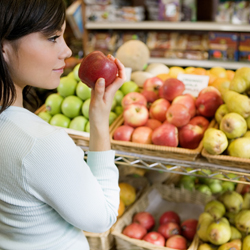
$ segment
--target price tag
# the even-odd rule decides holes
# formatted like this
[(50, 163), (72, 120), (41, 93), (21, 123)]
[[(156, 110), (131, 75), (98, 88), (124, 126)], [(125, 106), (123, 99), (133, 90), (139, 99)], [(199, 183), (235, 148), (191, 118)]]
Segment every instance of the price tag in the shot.
[(201, 75), (183, 74), (179, 74), (177, 78), (179, 80), (183, 82), (185, 86), (185, 90), (183, 93), (183, 94), (187, 94), (187, 93), (192, 95), (195, 97), (197, 97), (200, 91), (206, 87), (208, 86), (209, 78), (209, 76), (205, 75)]

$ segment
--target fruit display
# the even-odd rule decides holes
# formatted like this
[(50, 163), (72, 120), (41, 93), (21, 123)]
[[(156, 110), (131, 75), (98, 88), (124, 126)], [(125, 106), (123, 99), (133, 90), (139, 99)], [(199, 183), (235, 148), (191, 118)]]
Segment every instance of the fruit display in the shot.
[[(80, 63), (78, 63), (68, 75), (61, 77), (59, 86), (57, 88), (57, 93), (53, 93), (48, 96), (45, 101), (44, 108), (42, 111), (38, 112), (38, 116), (52, 125), (72, 129), (78, 131), (90, 133), (89, 132), (90, 127), (89, 122), (89, 108), (91, 97), (91, 88), (81, 81), (78, 75), (79, 71), (81, 72), (80, 76), (84, 72), (83, 68), (84, 68), (85, 63), (88, 63), (87, 58)], [(122, 112), (123, 110), (121, 103), (124, 96), (123, 90), (118, 90), (115, 95), (112, 105), (111, 111), (109, 117), (109, 125), (111, 125)], [(88, 77), (88, 84), (93, 88), (93, 81), (97, 80), (95, 78), (91, 78), (91, 75), (85, 74), (85, 77)], [(116, 68), (114, 62), (105, 57), (100, 61), (104, 60), (104, 64), (112, 64), (112, 62)], [(117, 72), (117, 68), (109, 69), (114, 72), (115, 76)], [(95, 55), (94, 53), (93, 57), (95, 58), (99, 56), (102, 57), (102, 55)], [(114, 78), (110, 78), (108, 84)], [(92, 74), (90, 70), (88, 74)]]
[(199, 217), (197, 230), (197, 234), (201, 240), (198, 250), (207, 249), (213, 249), (224, 250), (231, 249), (242, 250), (246, 250), (250, 249), (249, 233), (250, 225), (250, 193), (245, 193), (243, 195), (235, 191), (227, 191), (222, 194), (216, 199), (208, 202), (205, 206), (203, 213)]
[(116, 249), (142, 249), (159, 249), (182, 249), (196, 249), (195, 247), (198, 242), (196, 234), (199, 216), (202, 212), (205, 204), (203, 195), (193, 196), (191, 191), (177, 189), (173, 186), (155, 184), (148, 188), (143, 194), (123, 216), (117, 222), (112, 231), (112, 235), (114, 235), (118, 244)]
[(234, 77), (228, 82), (223, 81), (214, 86), (220, 91), (224, 103), (216, 110), (215, 117), (217, 124), (217, 128), (209, 128), (205, 133), (203, 141), (203, 146), (207, 153), (213, 155), (226, 155), (239, 158), (250, 159), (250, 141), (249, 137), (250, 123), (250, 105), (249, 92), (248, 92), (250, 84), (250, 68), (246, 67), (243, 67), (236, 70)]
[[(180, 176), (179, 180), (176, 184), (176, 187), (183, 188), (191, 191), (196, 190), (197, 190), (205, 194), (210, 196), (212, 195), (216, 197), (227, 191), (234, 191), (236, 188), (236, 183), (234, 182), (221, 180), (216, 178), (224, 178), (224, 176), (223, 175), (214, 173), (215, 174), (214, 176), (212, 171), (207, 169), (205, 171), (205, 169), (197, 173), (201, 176), (205, 174), (208, 175), (213, 175), (214, 178), (202, 177), (197, 177), (188, 175), (184, 175)], [(236, 180), (237, 176), (234, 174), (230, 173), (228, 177), (229, 177)]]

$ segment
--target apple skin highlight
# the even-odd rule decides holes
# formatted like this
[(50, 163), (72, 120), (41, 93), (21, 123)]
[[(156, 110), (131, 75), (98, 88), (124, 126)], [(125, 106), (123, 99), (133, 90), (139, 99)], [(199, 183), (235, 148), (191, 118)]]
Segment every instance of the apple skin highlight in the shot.
[(85, 57), (84, 57), (81, 63), (79, 68), (78, 75), (82, 82), (86, 84), (89, 88), (94, 88), (95, 86), (96, 81), (100, 78), (104, 78), (105, 80), (105, 87), (109, 86), (116, 78), (118, 71), (117, 67), (113, 60), (103, 54), (102, 52), (98, 51), (94, 51), (90, 53)]

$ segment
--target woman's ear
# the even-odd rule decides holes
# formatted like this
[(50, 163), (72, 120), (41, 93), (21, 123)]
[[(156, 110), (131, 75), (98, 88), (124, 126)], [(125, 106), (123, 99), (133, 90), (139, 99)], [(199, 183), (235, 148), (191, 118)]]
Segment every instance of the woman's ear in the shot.
[(9, 61), (8, 58), (8, 53), (10, 45), (10, 43), (8, 41), (4, 40), (1, 45), (1, 51), (3, 55), (5, 61), (8, 62)]

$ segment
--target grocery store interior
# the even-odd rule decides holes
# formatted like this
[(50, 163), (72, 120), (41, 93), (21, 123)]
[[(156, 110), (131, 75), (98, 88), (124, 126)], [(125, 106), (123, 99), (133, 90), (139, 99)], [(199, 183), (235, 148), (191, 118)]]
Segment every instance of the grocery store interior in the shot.
[[(82, 61), (93, 52), (100, 51), (106, 56), (110, 54), (119, 59), (126, 68), (127, 79), (115, 96), (109, 118), (111, 148), (115, 150), (115, 162), (119, 170), (120, 202), (117, 221), (109, 230), (103, 233), (84, 232), (90, 245), (90, 250), (158, 250), (162, 249), (215, 250), (250, 250), (250, 48), (250, 1), (243, 0), (76, 0), (64, 0), (67, 6), (65, 40), (72, 51), (72, 57), (65, 59), (66, 67), (58, 88), (51, 90), (33, 88), (30, 94), (34, 102), (26, 103), (25, 107), (53, 125), (63, 127), (76, 144), (84, 150), (86, 159), (89, 145), (89, 132), (88, 111), (91, 89), (85, 85), (78, 75), (79, 68)], [(56, 114), (48, 111), (49, 99), (54, 94), (61, 95), (65, 101), (68, 96), (74, 95), (81, 100), (81, 106), (74, 116), (71, 111), (59, 112), (66, 116), (67, 121), (53, 119)], [(140, 228), (130, 228), (134, 221), (137, 214), (137, 225), (145, 222), (148, 226), (144, 231)], [(161, 222), (165, 217), (171, 224)], [(78, 116), (83, 117), (81, 121), (75, 121)]]

